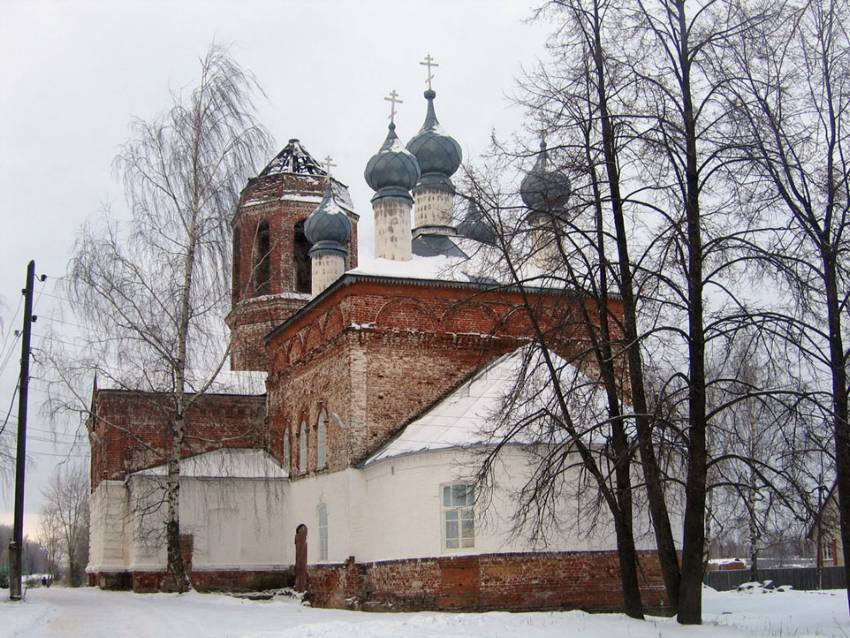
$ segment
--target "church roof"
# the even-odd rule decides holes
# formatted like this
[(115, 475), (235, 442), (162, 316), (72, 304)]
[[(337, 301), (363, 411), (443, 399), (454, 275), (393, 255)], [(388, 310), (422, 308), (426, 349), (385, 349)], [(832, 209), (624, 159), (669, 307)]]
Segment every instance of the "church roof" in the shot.
[[(181, 459), (180, 464), (180, 475), (184, 477), (199, 478), (273, 479), (287, 478), (289, 473), (265, 450), (233, 448), (216, 450)], [(165, 476), (167, 472), (167, 465), (163, 464), (155, 467), (135, 472), (131, 476)]]
[[(527, 346), (500, 357), (402, 429), (399, 435), (390, 441), (364, 462), (365, 466), (390, 458), (429, 451), (482, 446), (501, 440), (503, 435), (499, 429), (498, 416), (504, 412), (504, 398), (513, 392), (519, 392), (523, 398), (515, 408), (513, 422), (521, 418), (520, 411), (524, 414), (534, 412), (553, 399), (548, 374), (538, 365), (539, 351), (530, 351)], [(549, 352), (564, 387), (570, 387), (569, 408), (575, 421), (591, 426), (595, 423), (604, 423), (607, 418), (607, 404), (603, 389), (578, 368), (557, 355)], [(534, 429), (538, 425), (531, 425), (511, 439), (512, 443), (519, 444), (550, 440), (551, 434), (547, 430), (537, 434)], [(514, 386), (523, 369), (526, 379), (525, 390), (516, 390)], [(529, 356), (533, 363), (528, 365)]]
[(413, 254), (422, 257), (444, 256), (449, 257), (468, 258), (468, 256), (458, 245), (451, 236), (440, 234), (431, 234), (424, 233), (414, 236), (411, 246)]
[(320, 164), (302, 145), (298, 139), (292, 138), (287, 144), (269, 164), (261, 171), (260, 176), (264, 176), (283, 173), (322, 176), (326, 176), (327, 172)]

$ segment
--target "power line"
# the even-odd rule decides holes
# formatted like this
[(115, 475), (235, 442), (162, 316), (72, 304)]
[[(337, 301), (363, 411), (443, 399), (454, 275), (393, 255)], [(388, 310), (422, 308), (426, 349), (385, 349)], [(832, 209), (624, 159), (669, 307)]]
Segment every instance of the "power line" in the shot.
[(14, 338), (10, 343), (7, 351), (0, 362), (0, 374), (1, 376), (10, 360), (15, 349), (16, 344), (21, 337), (21, 333), (16, 332)]
[(88, 459), (91, 455), (87, 453), (85, 454), (58, 453), (47, 452), (36, 450), (30, 450), (27, 455), (33, 455), (54, 457), (69, 458), (73, 458)]
[[(3, 423), (2, 427), (0, 427), (0, 435), (4, 432), (10, 417), (12, 409), (14, 405), (14, 401), (18, 391), (19, 382), (15, 387), (6, 416)], [(14, 422), (17, 423), (17, 418)]]
[(9, 329), (4, 337), (3, 343), (0, 347), (0, 352), (4, 351), (8, 344), (8, 338), (14, 334), (14, 326), (17, 319), (23, 303), (23, 295), (21, 295), (18, 300), (18, 304), (9, 324)]

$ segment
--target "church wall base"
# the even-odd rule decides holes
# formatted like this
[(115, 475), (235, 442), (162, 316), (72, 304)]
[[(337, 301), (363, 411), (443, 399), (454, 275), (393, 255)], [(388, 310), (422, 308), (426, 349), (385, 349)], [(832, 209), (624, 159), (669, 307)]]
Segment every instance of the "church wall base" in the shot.
[[(259, 591), (293, 586), (294, 576), (292, 568), (278, 570), (196, 570), (191, 573), (192, 588), (200, 592), (229, 591)], [(176, 591), (173, 580), (165, 571), (135, 571), (128, 572), (88, 573), (88, 585), (108, 590), (131, 590), (137, 593), (147, 593)]]
[[(398, 560), (357, 564), (352, 557), (342, 565), (314, 565), (309, 568), (308, 588), (312, 605), (318, 607), (349, 608), (378, 611), (448, 610), (455, 611), (579, 609), (594, 612), (616, 612), (624, 609), (616, 551), (596, 552), (565, 552), (494, 554)], [(648, 612), (664, 614), (669, 609), (655, 551), (641, 551), (639, 555), (642, 602)]]

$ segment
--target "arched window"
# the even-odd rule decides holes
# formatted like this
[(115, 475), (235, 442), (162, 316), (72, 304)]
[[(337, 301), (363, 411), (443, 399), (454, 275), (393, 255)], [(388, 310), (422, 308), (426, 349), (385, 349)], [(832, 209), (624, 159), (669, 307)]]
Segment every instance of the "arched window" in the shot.
[(234, 301), (241, 299), (242, 288), (240, 264), (241, 255), (240, 236), (240, 230), (238, 226), (233, 229), (232, 241), (233, 239), (232, 270), (232, 294)]
[(307, 453), (308, 449), (307, 432), (306, 423), (302, 421), (300, 428), (299, 441), (299, 460), (298, 469), (300, 473), (307, 473), (307, 461), (308, 457)]
[(327, 507), (325, 503), (320, 502), (317, 507), (319, 538), (319, 560), (324, 561), (328, 560), (328, 520)]
[(317, 469), (325, 468), (327, 464), (327, 427), (325, 415), (323, 411), (319, 416), (317, 427), (317, 439), (316, 443), (317, 453)]
[(305, 234), (304, 229), (304, 221), (299, 221), (294, 228), (294, 251), (295, 291), (303, 293), (311, 293), (311, 264), (309, 255), (310, 243)]
[(283, 466), (288, 474), (291, 470), (291, 460), (290, 439), (288, 427), (284, 429), (283, 442)]
[(271, 245), (269, 225), (267, 221), (263, 221), (258, 225), (254, 248), (253, 261), (253, 269), (254, 291), (256, 295), (263, 295), (270, 294), (270, 287)]

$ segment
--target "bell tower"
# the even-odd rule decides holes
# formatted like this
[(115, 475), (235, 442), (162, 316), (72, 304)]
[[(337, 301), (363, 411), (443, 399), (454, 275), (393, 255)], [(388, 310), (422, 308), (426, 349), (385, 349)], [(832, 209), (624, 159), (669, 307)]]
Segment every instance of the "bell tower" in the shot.
[[(311, 266), (309, 254), (311, 245), (304, 231), (305, 221), (322, 200), (328, 172), (308, 153), (297, 139), (291, 139), (275, 158), (256, 177), (249, 180), (242, 192), (237, 210), (232, 222), (233, 259), (232, 272), (232, 308), (225, 320), (232, 333), (231, 366), (233, 370), (266, 371), (268, 364), (263, 339), (266, 334), (293, 314), (311, 299)], [(346, 270), (357, 266), (357, 223), (359, 216), (355, 213), (347, 185), (330, 178), (335, 200), (351, 221), (352, 231), (348, 246)]]

